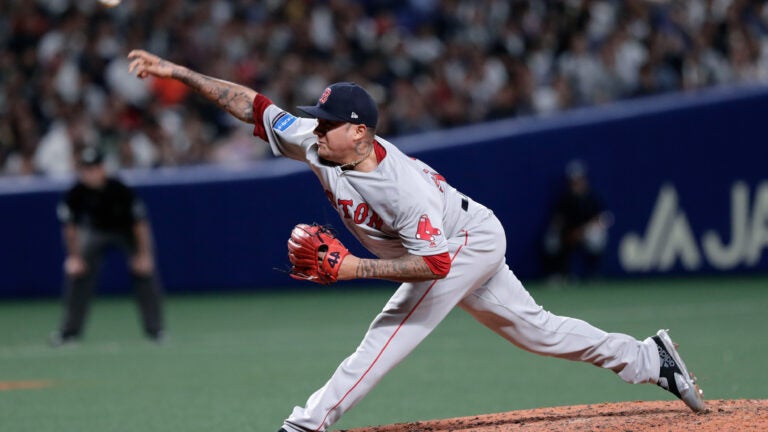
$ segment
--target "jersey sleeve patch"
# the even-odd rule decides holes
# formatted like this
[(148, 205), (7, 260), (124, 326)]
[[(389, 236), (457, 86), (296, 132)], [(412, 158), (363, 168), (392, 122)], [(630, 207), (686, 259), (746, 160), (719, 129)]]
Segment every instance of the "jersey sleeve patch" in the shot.
[(430, 242), (430, 247), (435, 247), (436, 236), (443, 234), (439, 228), (433, 226), (427, 214), (421, 214), (417, 227), (415, 238), (426, 241)]
[(272, 126), (274, 130), (279, 132), (283, 132), (291, 126), (298, 118), (286, 112), (282, 112), (277, 116), (275, 117), (272, 123)]

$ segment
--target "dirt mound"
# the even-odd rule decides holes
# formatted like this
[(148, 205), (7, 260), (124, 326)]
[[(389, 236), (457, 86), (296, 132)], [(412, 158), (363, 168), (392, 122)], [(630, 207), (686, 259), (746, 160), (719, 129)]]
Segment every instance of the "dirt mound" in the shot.
[(610, 403), (534, 409), (459, 418), (398, 424), (352, 429), (345, 432), (364, 432), (471, 431), (475, 432), (540, 431), (554, 432), (575, 431), (620, 431), (625, 432), (664, 431), (687, 431), (694, 430), (703, 432), (746, 431), (768, 431), (768, 400), (706, 400), (708, 412), (699, 414), (693, 413), (680, 402), (673, 401), (635, 402)]

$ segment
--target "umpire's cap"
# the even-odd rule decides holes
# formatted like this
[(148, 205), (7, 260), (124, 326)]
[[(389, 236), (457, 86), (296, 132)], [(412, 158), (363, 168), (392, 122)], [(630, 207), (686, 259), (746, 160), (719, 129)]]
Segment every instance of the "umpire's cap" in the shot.
[(583, 178), (587, 177), (588, 170), (587, 165), (582, 160), (576, 159), (571, 161), (566, 165), (565, 174), (568, 179)]
[(82, 150), (79, 156), (79, 161), (82, 166), (94, 166), (99, 165), (104, 161), (104, 156), (102, 152), (96, 147), (87, 147)]
[(326, 88), (315, 106), (298, 106), (298, 110), (320, 119), (347, 122), (357, 124), (362, 124), (375, 129), (378, 121), (378, 110), (375, 101), (367, 91), (355, 83), (351, 82), (338, 82)]

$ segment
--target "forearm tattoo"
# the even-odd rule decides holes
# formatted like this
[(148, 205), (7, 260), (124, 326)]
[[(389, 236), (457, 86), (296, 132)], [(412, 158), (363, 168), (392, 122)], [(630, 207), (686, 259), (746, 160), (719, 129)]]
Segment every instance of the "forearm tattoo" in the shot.
[(206, 76), (190, 70), (185, 69), (173, 71), (173, 78), (182, 82), (203, 96), (242, 121), (249, 123), (253, 123), (253, 111), (252, 104), (257, 92), (246, 87), (236, 84)]
[(361, 259), (356, 269), (356, 278), (383, 279), (401, 282), (411, 282), (431, 280), (436, 278), (421, 256), (408, 254), (400, 258), (394, 259)]

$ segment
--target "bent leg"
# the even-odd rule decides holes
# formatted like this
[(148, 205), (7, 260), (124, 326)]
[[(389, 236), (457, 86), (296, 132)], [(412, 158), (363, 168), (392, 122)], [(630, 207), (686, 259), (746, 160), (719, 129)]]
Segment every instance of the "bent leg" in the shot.
[(88, 314), (93, 293), (100, 271), (104, 244), (103, 238), (96, 233), (84, 230), (81, 235), (80, 244), (81, 251), (85, 264), (85, 273), (75, 276), (65, 276), (66, 281), (63, 299), (64, 307), (64, 314), (59, 331), (62, 338), (78, 337), (82, 334), (85, 322)]
[(498, 245), (504, 240), (493, 229), (498, 223), (489, 218), (488, 229), (484, 225), (455, 240), (451, 247), (454, 252), (451, 271), (445, 279), (426, 282), (402, 284), (370, 326), (361, 344), (353, 354), (344, 360), (327, 383), (310, 397), (305, 407), (296, 407), (283, 426), (288, 432), (313, 431), (324, 431), (367, 394), (384, 376), (410, 353), (447, 315), (466, 294), (478, 288), (494, 274), (503, 257), (504, 249)]
[(157, 276), (153, 273), (147, 275), (143, 274), (138, 274), (134, 272), (132, 276), (136, 295), (137, 302), (141, 315), (144, 330), (146, 335), (151, 338), (156, 339), (162, 337), (163, 328), (162, 305), (162, 291)]
[(63, 338), (77, 337), (81, 335), (89, 309), (96, 277), (98, 272), (92, 268), (93, 264), (91, 263), (88, 270), (82, 275), (73, 277), (67, 277), (64, 299), (64, 315), (60, 329), (60, 333)]
[(372, 323), (356, 351), (341, 363), (327, 383), (320, 389), (310, 396), (305, 407), (295, 407), (292, 413), (285, 422), (284, 429), (291, 431), (324, 431), (366, 395), (384, 376), (410, 353), (437, 325), (454, 307), (460, 296), (456, 296), (454, 301), (446, 301), (445, 296), (441, 294), (441, 280), (425, 283), (408, 283), (401, 285), (382, 311)]
[[(139, 271), (135, 268), (131, 268), (131, 275), (137, 303), (141, 317), (144, 331), (146, 336), (155, 340), (160, 340), (164, 329), (162, 305), (162, 289), (157, 273), (153, 268), (149, 271)], [(130, 260), (136, 253), (136, 245), (133, 237), (125, 235), (118, 235), (113, 238), (125, 255), (129, 267), (131, 267)]]
[(570, 360), (585, 362), (614, 371), (625, 381), (631, 383), (655, 382), (658, 378), (659, 368), (659, 358), (656, 346), (651, 337), (641, 342), (628, 335), (617, 333), (608, 333), (580, 319), (558, 316), (547, 311), (537, 304), (510, 269), (504, 264), (494, 276), (480, 288), (469, 294), (459, 305), (481, 323), (517, 346), (533, 353)]

